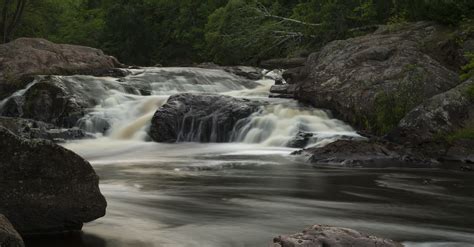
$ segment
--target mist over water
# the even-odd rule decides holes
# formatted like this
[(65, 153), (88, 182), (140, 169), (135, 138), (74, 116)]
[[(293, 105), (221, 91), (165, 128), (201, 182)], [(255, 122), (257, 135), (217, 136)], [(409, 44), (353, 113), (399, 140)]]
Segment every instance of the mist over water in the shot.
[[(268, 99), (271, 80), (249, 81), (223, 71), (191, 68), (146, 68), (142, 70), (132, 70), (132, 75), (121, 79), (81, 77), (60, 77), (84, 88), (95, 87), (103, 88), (95, 97), (98, 103), (80, 122), (80, 127), (97, 135), (97, 139), (70, 142), (63, 145), (90, 161), (101, 178), (101, 190), (108, 202), (107, 216), (84, 226), (84, 235), (75, 238), (66, 237), (61, 240), (34, 240), (31, 246), (79, 246), (83, 247), (124, 246), (268, 246), (274, 236), (297, 232), (313, 224), (324, 224), (352, 228), (400, 241), (411, 247), (474, 246), (474, 181), (471, 174), (442, 170), (373, 170), (317, 169), (289, 154), (297, 149), (287, 147), (292, 138), (300, 132), (315, 134), (307, 146), (321, 146), (344, 137), (360, 138), (348, 124), (333, 118), (327, 111), (303, 106), (290, 99)], [(147, 142), (147, 130), (154, 112), (165, 103), (170, 95), (182, 92), (212, 92), (235, 97), (242, 97), (263, 102), (260, 110), (234, 127), (231, 143), (195, 143), (187, 142), (171, 144)], [(148, 93), (132, 91), (125, 86), (134, 85)]]

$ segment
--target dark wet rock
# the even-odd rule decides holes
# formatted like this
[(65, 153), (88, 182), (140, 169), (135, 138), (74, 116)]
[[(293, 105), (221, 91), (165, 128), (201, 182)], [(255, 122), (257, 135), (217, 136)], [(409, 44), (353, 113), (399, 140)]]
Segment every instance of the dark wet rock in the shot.
[(464, 165), (466, 166), (462, 166), (459, 168), (463, 171), (469, 172), (473, 172), (474, 171), (474, 167), (469, 165)]
[(441, 158), (442, 160), (447, 161), (455, 161), (474, 164), (474, 139), (459, 139), (461, 140), (457, 140), (450, 142), (445, 153)]
[(223, 70), (229, 73), (251, 80), (258, 80), (262, 79), (263, 75), (262, 73), (262, 69), (254, 67), (246, 66), (221, 66), (214, 63), (202, 63), (195, 66), (199, 68), (212, 69), (216, 69)]
[(275, 80), (274, 85), (283, 85), (283, 78), (278, 78), (276, 79)]
[(307, 146), (314, 135), (313, 133), (301, 132), (300, 130), (296, 136), (287, 143), (287, 146), (293, 148), (303, 148)]
[(106, 203), (105, 199), (100, 192), (98, 185), (99, 179), (89, 163), (74, 153), (49, 141), (36, 139), (30, 140), (19, 137), (4, 128), (0, 127), (0, 189), (0, 213), (6, 216), (21, 235), (40, 234), (48, 234), (80, 230), (84, 222), (89, 222), (105, 215)]
[(0, 110), (0, 115), (10, 117), (15, 117), (26, 118), (53, 124), (53, 125), (64, 128), (71, 128), (78, 125), (78, 121), (105, 98), (113, 90), (139, 95), (144, 94), (150, 94), (151, 88), (150, 83), (143, 83), (136, 81), (127, 81), (123, 82), (114, 80), (100, 79), (90, 76), (38, 76), (28, 89), (24, 93), (12, 96), (8, 98), (3, 106)]
[(347, 167), (398, 167), (402, 166), (413, 167), (431, 167), (436, 164), (436, 162), (419, 154), (406, 149), (402, 146), (392, 143), (373, 140), (368, 140), (364, 141), (358, 140), (339, 140), (322, 147), (310, 148), (293, 154), (302, 154), (309, 157), (310, 162), (317, 165), (331, 165)]
[(24, 243), (21, 237), (17, 231), (14, 228), (9, 221), (5, 216), (0, 214), (0, 246), (3, 247), (24, 247)]
[(361, 233), (355, 230), (346, 228), (317, 225), (316, 225), (304, 230), (300, 233), (276, 237), (273, 241), (273, 247), (403, 247), (403, 245), (394, 241)]
[(294, 98), (296, 90), (296, 85), (294, 84), (283, 84), (279, 85), (273, 85), (270, 89), (270, 93), (271, 93), (275, 96), (273, 97), (290, 98)]
[(271, 70), (276, 69), (287, 69), (299, 67), (304, 66), (306, 59), (305, 57), (300, 57), (296, 58), (280, 58), (265, 60), (260, 62), (260, 67)]
[(306, 78), (304, 67), (295, 67), (297, 68), (292, 68), (284, 71), (282, 75), (283, 79), (289, 84), (295, 84), (300, 81)]
[(32, 75), (65, 75), (80, 74), (100, 76), (123, 76), (126, 72), (116, 69), (124, 66), (115, 58), (104, 54), (101, 50), (88, 47), (62, 44), (56, 44), (43, 39), (31, 38), (20, 38), (9, 43), (0, 45), (0, 99), (4, 98), (16, 91), (25, 87)]
[(64, 129), (59, 129), (53, 125), (46, 123), (29, 119), (16, 118), (6, 117), (0, 117), (0, 127), (4, 127), (14, 133), (14, 134), (27, 139), (45, 139), (57, 142), (67, 140), (74, 140), (88, 138), (94, 138), (82, 130), (78, 128)]
[(171, 96), (165, 105), (158, 109), (153, 118), (149, 133), (150, 137), (157, 142), (172, 142), (187, 141), (210, 142), (226, 142), (230, 140), (233, 128), (239, 121), (248, 117), (259, 109), (258, 103), (245, 99), (240, 99), (227, 96), (208, 94), (196, 94), (184, 93)]
[(395, 107), (402, 106), (406, 112), (433, 96), (446, 91), (460, 84), (458, 74), (448, 66), (443, 56), (443, 49), (438, 45), (452, 38), (450, 28), (427, 22), (420, 22), (407, 25), (400, 29), (382, 31), (364, 36), (343, 40), (334, 41), (325, 46), (321, 51), (310, 55), (300, 74), (306, 78), (299, 79), (297, 96), (299, 100), (311, 103), (317, 107), (331, 110), (336, 116), (360, 129), (366, 129), (376, 134), (384, 134), (397, 125), (398, 121), (404, 116), (403, 112), (396, 114), (392, 112)]
[(263, 75), (262, 74), (262, 69), (253, 67), (245, 66), (231, 66), (229, 67), (225, 67), (224, 69), (225, 71), (245, 78), (251, 80), (258, 80), (262, 79)]

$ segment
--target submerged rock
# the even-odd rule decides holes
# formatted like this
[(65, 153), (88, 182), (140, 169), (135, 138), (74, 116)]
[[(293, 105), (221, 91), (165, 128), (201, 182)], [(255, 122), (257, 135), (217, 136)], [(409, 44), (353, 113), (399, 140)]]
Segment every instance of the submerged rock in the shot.
[(259, 109), (258, 103), (245, 99), (240, 99), (227, 96), (211, 94), (195, 94), (186, 93), (171, 96), (165, 105), (158, 109), (154, 115), (149, 132), (151, 139), (157, 142), (175, 142), (186, 141), (209, 142), (226, 142), (230, 140), (233, 129), (237, 122), (248, 117)]
[(436, 164), (436, 162), (423, 156), (405, 149), (405, 148), (396, 144), (374, 140), (360, 141), (362, 140), (339, 140), (322, 147), (306, 149), (293, 154), (301, 154), (309, 156), (309, 161), (316, 165), (333, 165), (347, 167), (431, 167)]
[(352, 229), (318, 225), (314, 225), (300, 233), (289, 235), (276, 237), (273, 241), (273, 247), (403, 247), (403, 245), (394, 241), (373, 236), (361, 233)]
[(5, 216), (0, 214), (0, 246), (3, 247), (24, 247), (24, 243), (21, 237), (17, 231), (14, 228), (9, 221)]
[(104, 54), (101, 50), (83, 46), (60, 44), (56, 44), (43, 39), (33, 38), (20, 38), (11, 42), (0, 45), (0, 100), (14, 92), (25, 87), (27, 83), (31, 81), (31, 75), (62, 75), (83, 74), (101, 76), (123, 76), (123, 71), (116, 69), (124, 66), (115, 58)]
[(106, 202), (99, 189), (98, 185), (99, 179), (89, 163), (76, 154), (49, 141), (41, 140), (28, 140), (17, 136), (4, 128), (0, 127), (0, 213), (5, 215), (13, 225), (22, 235), (39, 234), (47, 234), (80, 230), (84, 222), (92, 221), (105, 215)]

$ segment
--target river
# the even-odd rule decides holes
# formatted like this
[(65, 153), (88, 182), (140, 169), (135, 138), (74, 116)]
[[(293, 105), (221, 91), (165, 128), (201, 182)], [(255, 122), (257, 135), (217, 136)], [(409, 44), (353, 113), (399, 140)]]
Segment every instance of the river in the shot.
[[(225, 247), (252, 246), (269, 246), (273, 237), (297, 232), (313, 224), (324, 224), (347, 227), (403, 242), (407, 247), (474, 246), (474, 180), (472, 174), (443, 169), (336, 169), (317, 167), (308, 164), (300, 157), (289, 155), (297, 149), (285, 147), (301, 128), (317, 135), (307, 146), (321, 146), (340, 138), (358, 136), (350, 126), (332, 117), (330, 113), (300, 105), (289, 99), (268, 99), (268, 91), (272, 81), (268, 80), (250, 82), (222, 71), (187, 68), (149, 68), (135, 71), (123, 80), (130, 83), (145, 83), (153, 88), (149, 96), (133, 94), (119, 88), (106, 88), (100, 95), (99, 104), (80, 121), (81, 128), (96, 134), (97, 139), (67, 142), (64, 146), (76, 152), (89, 161), (100, 176), (100, 189), (108, 201), (107, 215), (84, 226), (82, 234), (51, 238), (27, 239), (28, 246), (126, 247), (193, 246)], [(212, 92), (266, 102), (259, 113), (253, 115), (231, 143), (204, 143), (182, 142), (171, 144), (149, 142), (146, 133), (151, 118), (158, 107), (165, 103), (168, 96), (180, 92)], [(72, 83), (92, 81), (101, 85), (113, 83), (113, 78), (61, 77)]]

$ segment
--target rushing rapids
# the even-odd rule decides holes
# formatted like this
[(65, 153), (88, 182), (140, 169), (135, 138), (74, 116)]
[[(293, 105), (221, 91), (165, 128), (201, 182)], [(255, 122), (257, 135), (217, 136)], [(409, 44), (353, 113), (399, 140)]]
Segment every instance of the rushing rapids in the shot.
[[(84, 114), (73, 124), (90, 133), (103, 135), (112, 139), (148, 141), (147, 132), (152, 117), (156, 110), (167, 102), (169, 96), (179, 93), (212, 93), (241, 98), (248, 98), (260, 105), (259, 110), (250, 116), (240, 120), (235, 126), (225, 126), (233, 132), (227, 137), (220, 137), (214, 132), (209, 133), (204, 137), (194, 137), (202, 126), (197, 119), (184, 119), (198, 123), (180, 131), (180, 136), (177, 141), (186, 141), (219, 140), (249, 143), (258, 143), (263, 145), (284, 147), (289, 145), (299, 134), (304, 133), (312, 134), (307, 145), (316, 145), (337, 139), (342, 136), (357, 136), (351, 127), (340, 121), (332, 118), (327, 112), (302, 107), (291, 100), (276, 99), (270, 100), (268, 96), (272, 80), (251, 81), (220, 70), (192, 68), (146, 68), (131, 70), (129, 75), (121, 78), (82, 76), (57, 76), (39, 77), (25, 89), (17, 92), (10, 97), (2, 101), (1, 112), (5, 115), (10, 112), (12, 116), (29, 117), (43, 108), (32, 110), (39, 102), (30, 102), (35, 88), (42, 84), (49, 83), (60, 90), (65, 91), (58, 97), (56, 93), (51, 101), (56, 98), (69, 98), (64, 104), (78, 106), (79, 110), (74, 111), (75, 115)], [(57, 123), (62, 116), (50, 115), (36, 120), (48, 121), (52, 119)], [(218, 112), (205, 112), (211, 119)], [(199, 108), (191, 105), (188, 115), (192, 116), (193, 108)], [(210, 126), (211, 129), (218, 129), (220, 126)], [(270, 72), (270, 76), (275, 76), (275, 72)], [(212, 124), (218, 124), (215, 120)]]
[[(470, 175), (440, 170), (317, 170), (289, 155), (297, 147), (321, 146), (338, 139), (360, 138), (349, 125), (331, 117), (330, 112), (303, 106), (292, 100), (267, 98), (273, 80), (250, 81), (220, 70), (189, 68), (146, 68), (131, 70), (129, 75), (122, 78), (79, 76), (51, 76), (55, 86), (64, 91), (68, 101), (63, 103), (80, 106), (80, 116), (75, 125), (93, 134), (97, 138), (64, 143), (65, 147), (74, 151), (91, 162), (101, 179), (101, 190), (108, 202), (107, 216), (86, 225), (82, 235), (60, 239), (36, 238), (26, 240), (28, 246), (78, 246), (82, 247), (127, 246), (145, 247), (178, 246), (267, 246), (273, 236), (291, 232), (315, 224), (325, 224), (353, 228), (403, 242), (407, 247), (474, 246), (472, 200), (473, 181)], [(150, 123), (157, 109), (166, 104), (170, 96), (179, 93), (210, 93), (248, 99), (258, 104), (258, 109), (249, 116), (238, 121), (230, 130), (229, 143), (199, 143), (193, 138), (182, 138), (180, 143), (156, 143), (149, 140)], [(2, 102), (2, 113), (27, 114), (28, 96), (41, 80), (37, 80)], [(199, 133), (199, 127), (179, 130), (183, 137), (190, 133)]]

